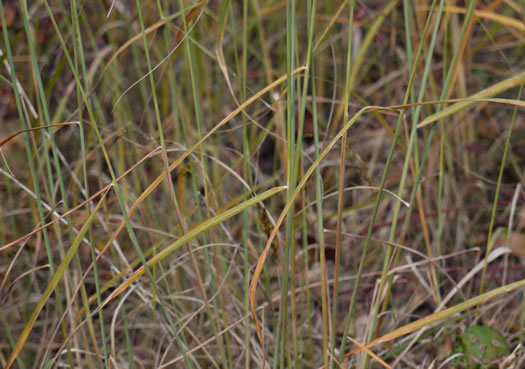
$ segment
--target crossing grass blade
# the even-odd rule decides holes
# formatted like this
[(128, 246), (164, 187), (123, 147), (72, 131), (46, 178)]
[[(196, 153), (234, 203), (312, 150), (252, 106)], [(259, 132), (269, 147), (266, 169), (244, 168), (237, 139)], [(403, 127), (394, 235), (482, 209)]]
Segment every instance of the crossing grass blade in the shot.
[[(205, 232), (211, 228), (225, 221), (247, 209), (282, 191), (286, 190), (287, 186), (282, 186), (273, 188), (253, 197), (226, 211), (204, 222), (190, 231), (189, 231), (176, 241), (167, 246), (165, 249), (161, 250), (147, 262), (148, 267), (153, 267), (164, 259), (174, 251)], [(122, 293), (147, 272), (143, 265), (132, 274), (128, 279), (123, 282), (95, 309), (91, 313), (85, 320), (85, 322), (90, 319), (111, 301)], [(79, 324), (73, 333), (77, 331), (84, 324)]]
[(522, 280), (500, 287), (465, 301), (445, 310), (432, 314), (392, 331), (372, 341), (368, 344), (351, 352), (344, 355), (345, 359), (365, 349), (369, 349), (383, 343), (389, 342), (395, 339), (436, 323), (472, 308), (487, 302), (496, 297), (516, 290), (525, 287), (525, 280)]
[(256, 264), (255, 270), (250, 283), (249, 296), (250, 310), (255, 323), (258, 337), (261, 343), (263, 342), (261, 329), (256, 315), (255, 296), (257, 283), (270, 250), (273, 241), (288, 212), (294, 203), (297, 196), (315, 170), (336, 144), (356, 122), (361, 115), (368, 112), (394, 110), (415, 106), (434, 104), (440, 104), (455, 101), (453, 102), (472, 104), (476, 102), (493, 102), (525, 107), (525, 102), (519, 100), (507, 99), (484, 99), (480, 98), (471, 100), (465, 99), (457, 99), (392, 106), (387, 107), (373, 106), (368, 106), (361, 109), (345, 123), (343, 127), (330, 142), (304, 175), (282, 211), (271, 234), (267, 241), (265, 247)]
[(56, 270), (56, 271), (44, 292), (17, 342), (6, 364), (5, 369), (9, 369), (22, 349), (37, 320), (39, 315), (47, 301), (62, 278), (74, 256), (77, 252), (80, 245), (86, 233), (89, 229), (108, 192), (107, 190), (102, 196), (90, 215), (80, 230), (66, 254), (63, 260)]
[[(485, 101), (489, 102), (488, 98), (490, 98), (510, 89), (519, 86), (525, 79), (525, 71), (497, 83), (472, 95), (468, 98), (456, 100), (455, 104), (451, 105), (444, 109), (427, 117), (416, 126), (420, 128), (456, 113), (474, 104), (479, 99), (486, 99)], [(518, 100), (504, 99), (493, 99), (494, 102), (513, 104), (523, 106), (523, 102)]]

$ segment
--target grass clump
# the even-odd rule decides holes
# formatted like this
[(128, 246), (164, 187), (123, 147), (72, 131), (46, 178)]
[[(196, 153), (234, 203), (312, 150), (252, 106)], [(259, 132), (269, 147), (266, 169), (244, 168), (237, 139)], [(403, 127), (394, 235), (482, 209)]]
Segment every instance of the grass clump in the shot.
[(445, 1), (244, 1), (29, 1), (0, 2), (2, 66), (0, 201), (1, 305), (0, 363), (3, 367), (250, 368), (352, 368), (411, 367), (520, 368), (524, 361), (525, 307), (523, 297), (524, 218), (523, 86), (525, 79), (522, 7), (511, 1), (449, 3)]

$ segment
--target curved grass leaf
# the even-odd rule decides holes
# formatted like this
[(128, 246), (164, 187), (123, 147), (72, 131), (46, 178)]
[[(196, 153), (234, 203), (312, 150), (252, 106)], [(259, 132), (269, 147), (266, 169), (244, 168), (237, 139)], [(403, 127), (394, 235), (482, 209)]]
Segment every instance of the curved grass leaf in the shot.
[[(381, 110), (395, 110), (420, 105), (439, 104), (449, 102), (458, 102), (458, 104), (473, 104), (476, 102), (491, 102), (502, 103), (525, 107), (525, 102), (519, 100), (507, 99), (480, 99), (458, 99), (399, 105), (387, 107), (373, 106), (368, 106), (361, 109), (350, 119), (345, 123), (343, 127), (327, 146), (308, 170), (296, 188), (283, 210), (273, 229), (262, 253), (257, 262), (253, 277), (250, 282), (249, 295), (250, 310), (255, 323), (257, 334), (260, 342), (263, 342), (262, 335), (255, 310), (255, 298), (256, 286), (273, 241), (277, 234), (278, 230), (285, 218), (292, 205), (295, 203), (295, 199), (315, 170), (341, 137), (348, 131), (363, 113)], [(447, 109), (433, 115), (439, 116)], [(520, 74), (521, 78), (525, 78), (525, 72)], [(431, 124), (434, 120), (425, 124)], [(423, 121), (418, 127), (423, 125)]]
[[(372, 341), (364, 347), (369, 349), (377, 345), (387, 342), (415, 331), (422, 328), (427, 327), (442, 320), (449, 318), (468, 309), (475, 307), (490, 300), (491, 299), (500, 295), (514, 291), (525, 286), (525, 279), (495, 289), (470, 299), (445, 310), (432, 314), (408, 324)], [(364, 348), (359, 348), (343, 356), (346, 358), (361, 352)]]
[[(425, 118), (422, 122), (418, 124), (418, 128), (425, 126), (446, 117), (472, 105), (477, 101), (483, 101), (481, 99), (490, 98), (509, 89), (517, 86), (525, 80), (525, 71), (524, 71), (512, 77), (499, 82), (488, 88), (484, 89), (473, 95), (465, 99), (461, 99), (456, 103), (440, 111)], [(524, 106), (523, 102), (518, 100), (502, 99), (485, 100), (485, 101), (492, 102), (509, 103)]]
[(13, 363), (22, 349), (34, 326), (39, 315), (45, 304), (55, 289), (77, 251), (87, 231), (91, 225), (108, 192), (107, 190), (102, 196), (95, 208), (80, 230), (72, 244), (48, 285), (22, 333), (17, 342), (13, 351), (10, 356), (5, 368), (8, 369)]
[[(236, 206), (205, 221), (198, 226), (184, 234), (183, 236), (159, 252), (147, 262), (148, 267), (153, 267), (174, 251), (211, 228), (238, 214), (252, 206), (257, 204), (274, 195), (286, 189), (288, 186), (279, 186), (266, 191), (261, 194), (251, 198)], [(117, 297), (146, 272), (145, 266), (140, 266), (127, 280), (123, 282), (95, 309), (91, 313), (84, 321), (88, 321), (112, 300)], [(79, 324), (71, 334), (72, 335), (84, 324)]]

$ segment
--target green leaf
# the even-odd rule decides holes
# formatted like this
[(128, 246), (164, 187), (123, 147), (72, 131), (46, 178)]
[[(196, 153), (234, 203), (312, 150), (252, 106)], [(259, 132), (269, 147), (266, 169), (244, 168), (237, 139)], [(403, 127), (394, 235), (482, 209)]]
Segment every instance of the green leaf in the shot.
[(469, 367), (467, 362), (477, 368), (479, 364), (484, 365), (509, 355), (509, 349), (504, 337), (501, 332), (493, 328), (486, 326), (480, 326), (476, 325), (467, 328), (461, 336), (459, 340), (458, 346), (454, 349), (453, 354), (460, 353), (464, 354), (464, 359), (459, 359), (452, 362), (453, 365), (461, 365), (462, 362)]
[(484, 363), (487, 363), (509, 354), (509, 348), (501, 332), (493, 328), (486, 326), (471, 326), (463, 334), (462, 339), (466, 354), (476, 361)]

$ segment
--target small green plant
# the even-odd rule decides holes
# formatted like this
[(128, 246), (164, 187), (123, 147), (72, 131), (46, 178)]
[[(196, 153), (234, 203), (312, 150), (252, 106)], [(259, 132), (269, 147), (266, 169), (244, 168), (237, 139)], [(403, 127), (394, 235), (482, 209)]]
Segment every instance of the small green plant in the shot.
[(464, 355), (453, 362), (456, 365), (464, 365), (465, 368), (473, 369), (482, 368), (497, 368), (498, 361), (509, 354), (509, 348), (502, 333), (496, 329), (486, 326), (481, 326), (475, 325), (466, 329), (464, 333), (460, 336), (458, 346), (454, 349), (453, 354), (461, 353)]

